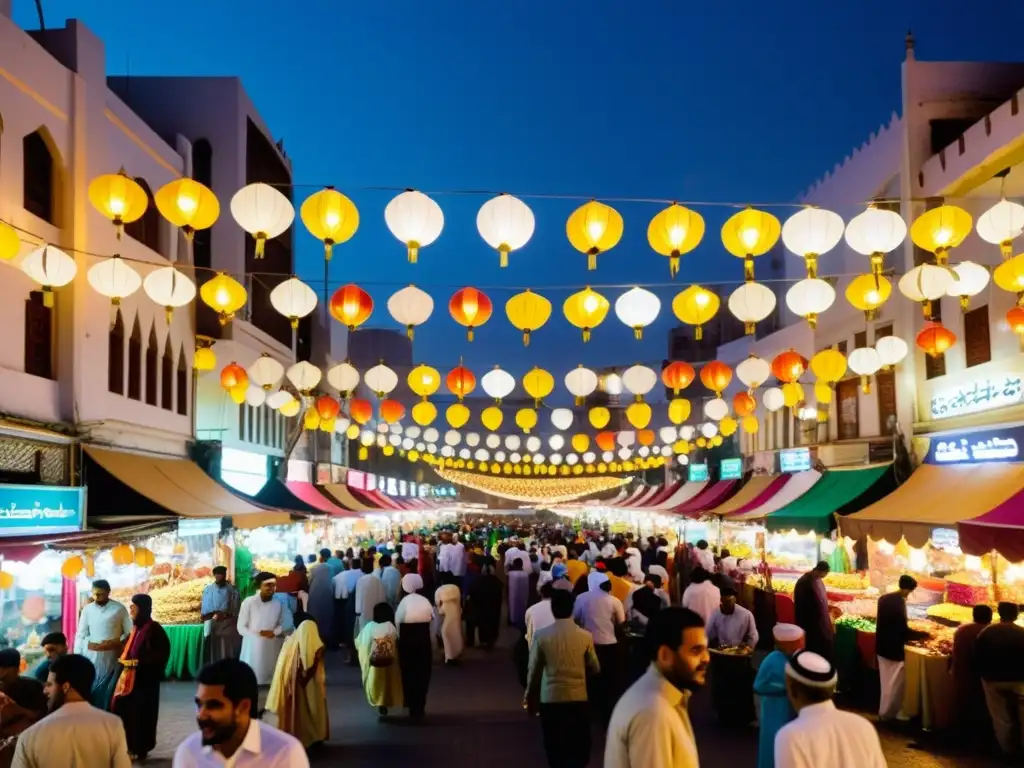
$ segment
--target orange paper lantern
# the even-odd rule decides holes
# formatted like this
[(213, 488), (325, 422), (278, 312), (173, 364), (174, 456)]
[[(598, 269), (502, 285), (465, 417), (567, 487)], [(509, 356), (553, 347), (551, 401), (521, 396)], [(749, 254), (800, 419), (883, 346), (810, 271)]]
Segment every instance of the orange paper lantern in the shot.
[(686, 388), (691, 384), (695, 377), (695, 372), (693, 367), (686, 362), (676, 361), (671, 363), (663, 369), (661, 375), (663, 383), (677, 395), (682, 390)]
[(356, 398), (350, 401), (349, 406), (349, 414), (352, 420), (359, 424), (365, 424), (373, 417), (373, 410), (372, 406), (366, 399)]
[(329, 310), (332, 317), (353, 331), (370, 317), (374, 306), (373, 301), (369, 294), (354, 284), (348, 284), (338, 289), (332, 296), (329, 303)]
[(473, 373), (462, 365), (459, 365), (448, 373), (446, 380), (447, 388), (461, 400), (475, 389), (476, 385), (476, 379)]
[(112, 549), (111, 554), (112, 559), (115, 565), (123, 566), (132, 564), (134, 561), (134, 553), (131, 547), (126, 544), (119, 544)]
[(736, 394), (733, 398), (733, 409), (738, 416), (742, 417), (752, 414), (756, 408), (756, 401), (752, 395), (745, 391)]
[(637, 432), (637, 440), (640, 445), (645, 446), (650, 446), (654, 444), (656, 437), (655, 431), (648, 429), (642, 429)]
[(721, 397), (721, 392), (727, 388), (732, 378), (732, 369), (727, 365), (719, 361), (711, 361), (701, 368), (700, 377), (702, 382), (706, 388), (716, 393), (716, 396)]
[(321, 420), (328, 420), (336, 418), (340, 410), (338, 402), (333, 398), (327, 395), (322, 395), (316, 400), (315, 405), (316, 410)]
[(928, 322), (916, 338), (916, 344), (931, 357), (936, 358), (942, 355), (955, 344), (957, 338), (954, 333), (939, 322)]
[(220, 377), (221, 386), (226, 390), (240, 389), (245, 390), (248, 385), (248, 376), (244, 368), (233, 362), (223, 368)]
[(800, 378), (806, 370), (807, 366), (807, 362), (803, 357), (793, 350), (789, 350), (776, 356), (773, 360), (771, 366), (772, 373), (780, 382), (787, 383), (794, 382)]
[(1006, 317), (1007, 322), (1011, 330), (1019, 335), (1024, 341), (1024, 308), (1014, 306), (1008, 311)]
[(467, 328), (467, 339), (473, 342), (474, 334), (474, 328), (480, 327), (490, 319), (493, 309), (492, 303), (488, 296), (481, 291), (471, 287), (466, 287), (455, 292), (449, 301), (449, 311), (455, 321)]
[(601, 431), (595, 437), (595, 443), (604, 451), (610, 451), (614, 450), (615, 444), (615, 433), (608, 431)]
[(153, 567), (155, 563), (155, 556), (152, 551), (144, 547), (137, 547), (134, 552), (134, 561), (137, 566), (145, 568)]
[(405, 408), (400, 402), (390, 399), (385, 399), (380, 404), (380, 414), (382, 419), (389, 424), (395, 423), (401, 420), (405, 414)]
[(77, 555), (68, 558), (62, 563), (61, 570), (62, 576), (67, 579), (75, 579), (81, 573), (85, 566), (83, 558)]

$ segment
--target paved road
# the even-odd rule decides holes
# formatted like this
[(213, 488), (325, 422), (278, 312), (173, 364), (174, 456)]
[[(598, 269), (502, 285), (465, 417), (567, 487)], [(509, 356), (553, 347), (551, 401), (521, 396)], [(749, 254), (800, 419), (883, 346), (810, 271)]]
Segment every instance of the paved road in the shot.
[[(351, 768), (379, 768), (382, 763), (401, 764), (414, 759), (420, 765), (443, 765), (447, 768), (488, 766), (492, 768), (540, 768), (546, 764), (537, 722), (527, 717), (520, 707), (521, 695), (506, 640), (506, 645), (489, 653), (469, 648), (460, 667), (435, 666), (425, 722), (414, 725), (401, 713), (382, 721), (365, 702), (357, 669), (343, 666), (339, 653), (329, 655), (328, 668), (331, 740), (311, 755), (312, 765)], [(743, 731), (723, 730), (716, 724), (706, 691), (695, 697), (692, 710), (703, 765), (742, 768), (756, 765), (757, 731), (752, 727)], [(175, 746), (195, 728), (191, 700), (195, 686), (185, 683), (170, 683), (163, 686), (158, 748), (144, 765), (169, 767)], [(921, 749), (910, 737), (885, 731), (883, 740), (890, 768), (977, 768), (999, 765), (998, 761), (938, 749), (930, 744)], [(596, 732), (592, 766), (601, 766), (604, 736)]]

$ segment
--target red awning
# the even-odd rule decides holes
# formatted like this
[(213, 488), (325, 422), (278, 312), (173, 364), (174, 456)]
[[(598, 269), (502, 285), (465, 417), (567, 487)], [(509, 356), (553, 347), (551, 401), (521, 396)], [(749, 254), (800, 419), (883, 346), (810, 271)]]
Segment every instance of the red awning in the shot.
[(995, 550), (1012, 563), (1024, 561), (1024, 491), (1020, 491), (988, 512), (978, 517), (958, 523), (960, 547), (966, 554), (981, 556)]
[(650, 508), (660, 504), (670, 497), (681, 487), (682, 483), (678, 482), (662, 486), (659, 492), (645, 502), (643, 506)]
[(286, 486), (291, 493), (310, 506), (323, 513), (338, 517), (352, 517), (357, 516), (355, 513), (332, 502), (310, 483), (299, 481), (286, 481)]
[(700, 512), (718, 505), (727, 498), (736, 486), (738, 481), (734, 480), (724, 480), (708, 485), (696, 496), (689, 501), (671, 510), (677, 514), (695, 515)]

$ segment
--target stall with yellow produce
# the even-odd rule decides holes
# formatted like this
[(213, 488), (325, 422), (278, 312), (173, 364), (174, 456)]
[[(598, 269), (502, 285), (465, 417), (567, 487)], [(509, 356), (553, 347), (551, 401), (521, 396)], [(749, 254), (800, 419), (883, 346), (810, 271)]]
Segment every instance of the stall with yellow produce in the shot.
[(62, 630), (62, 599), (63, 587), (61, 573), (62, 555), (52, 551), (37, 551), (42, 548), (20, 548), (21, 552), (0, 550), (0, 648), (14, 647), (20, 651), (25, 669), (31, 668), (44, 654), (40, 641), (49, 632)]

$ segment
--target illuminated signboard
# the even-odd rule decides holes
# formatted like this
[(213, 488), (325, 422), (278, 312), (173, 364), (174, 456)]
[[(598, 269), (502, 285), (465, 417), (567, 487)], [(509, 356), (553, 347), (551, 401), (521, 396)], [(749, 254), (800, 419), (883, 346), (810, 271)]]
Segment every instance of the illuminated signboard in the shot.
[(0, 536), (13, 536), (31, 534), (65, 533), (79, 531), (84, 527), (85, 517), (86, 492), (84, 487), (66, 487), (35, 485), (0, 485)]
[(358, 490), (366, 490), (366, 474), (360, 471), (350, 469), (347, 473), (346, 480), (347, 484), (351, 487)]
[(390, 477), (386, 479), (386, 490), (387, 494), (393, 496), (398, 495), (398, 487), (396, 479)]
[(807, 447), (798, 449), (784, 450), (779, 451), (780, 471), (784, 473), (794, 473), (811, 470), (811, 462), (810, 451)]
[(971, 380), (957, 387), (936, 392), (930, 400), (930, 413), (932, 419), (943, 419), (1018, 404), (1024, 402), (1024, 386), (1020, 375), (1008, 374)]
[(1016, 461), (1019, 457), (1019, 441), (1021, 434), (1016, 430), (1000, 430), (991, 432), (981, 432), (934, 438), (928, 459), (929, 463), (944, 464), (982, 463), (1008, 461)]
[(407, 482), (404, 480), (398, 480), (398, 495), (403, 496), (407, 496)]
[(701, 464), (688, 464), (688, 482), (706, 482), (709, 478), (708, 466), (705, 462)]
[(725, 480), (738, 479), (742, 478), (743, 470), (743, 460), (740, 458), (734, 458), (730, 459), (723, 459), (720, 463), (720, 479)]
[(377, 476), (371, 473), (366, 473), (365, 476), (366, 483), (365, 488), (368, 491), (375, 491), (381, 486), (378, 486), (378, 480)]

